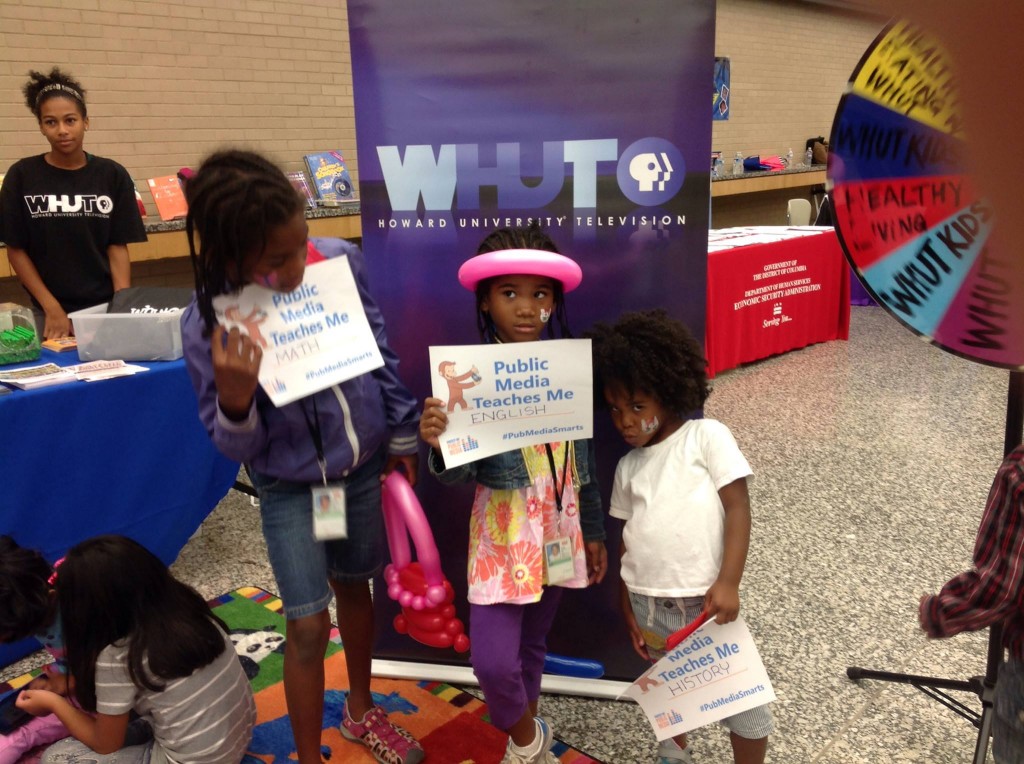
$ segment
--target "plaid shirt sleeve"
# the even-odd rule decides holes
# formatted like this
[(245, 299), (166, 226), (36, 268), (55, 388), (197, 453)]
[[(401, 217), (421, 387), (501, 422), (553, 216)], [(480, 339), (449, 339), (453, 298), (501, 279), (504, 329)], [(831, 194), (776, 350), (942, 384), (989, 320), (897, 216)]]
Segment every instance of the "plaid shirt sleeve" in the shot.
[(993, 482), (978, 532), (973, 556), (974, 568), (955, 577), (945, 584), (937, 595), (925, 598), (920, 605), (920, 621), (925, 632), (932, 637), (947, 637), (966, 631), (975, 631), (1005, 620), (1011, 615), (1019, 613), (1024, 597), (1024, 446), (1019, 446), (1003, 462)]

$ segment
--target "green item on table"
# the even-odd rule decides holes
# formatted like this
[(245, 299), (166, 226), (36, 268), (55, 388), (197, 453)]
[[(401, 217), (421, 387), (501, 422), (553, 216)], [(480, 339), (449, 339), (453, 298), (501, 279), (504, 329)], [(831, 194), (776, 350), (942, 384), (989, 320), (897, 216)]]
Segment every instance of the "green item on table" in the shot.
[(41, 354), (40, 343), (33, 329), (22, 324), (15, 324), (10, 328), (0, 331), (0, 365), (4, 365), (39, 359)]

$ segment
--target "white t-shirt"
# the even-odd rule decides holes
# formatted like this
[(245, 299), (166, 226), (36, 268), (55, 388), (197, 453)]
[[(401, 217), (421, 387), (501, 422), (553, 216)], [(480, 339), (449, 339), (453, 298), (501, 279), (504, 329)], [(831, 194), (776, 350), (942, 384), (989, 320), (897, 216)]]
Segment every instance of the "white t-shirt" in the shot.
[(624, 520), (623, 539), (626, 550), (621, 566), (621, 576), (630, 592), (652, 596), (679, 597), (703, 596), (717, 578), (722, 562), (724, 539), (724, 509), (717, 491), (738, 479), (752, 477), (751, 469), (727, 427), (715, 419), (688, 420), (663, 442), (647, 447), (634, 449), (623, 457), (617, 466), (610, 504), (610, 515)]

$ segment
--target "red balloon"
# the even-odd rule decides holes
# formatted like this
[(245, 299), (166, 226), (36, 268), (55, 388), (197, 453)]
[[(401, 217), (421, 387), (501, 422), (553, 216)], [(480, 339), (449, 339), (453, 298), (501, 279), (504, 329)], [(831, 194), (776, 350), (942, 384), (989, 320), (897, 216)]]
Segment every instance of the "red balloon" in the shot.
[(453, 646), (453, 640), (451, 636), (444, 632), (422, 632), (410, 630), (410, 636), (420, 642), (429, 646), (441, 648), (447, 648)]
[(427, 610), (405, 612), (405, 617), (411, 628), (429, 632), (437, 632), (443, 630), (447, 621), (441, 614)]
[(393, 622), (393, 626), (398, 634), (406, 634), (408, 631), (408, 625), (406, 620), (403, 615), (399, 615), (394, 618)]

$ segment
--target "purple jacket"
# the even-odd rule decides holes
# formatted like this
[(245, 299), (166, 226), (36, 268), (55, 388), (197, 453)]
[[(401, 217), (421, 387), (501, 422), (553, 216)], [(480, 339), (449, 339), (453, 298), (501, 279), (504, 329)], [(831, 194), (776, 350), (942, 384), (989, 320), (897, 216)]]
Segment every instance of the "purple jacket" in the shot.
[(417, 452), (418, 414), (416, 400), (398, 377), (398, 356), (388, 347), (383, 317), (368, 291), (363, 255), (358, 247), (342, 239), (314, 239), (310, 240), (325, 257), (348, 256), (365, 312), (385, 363), (383, 367), (281, 407), (275, 407), (259, 387), (247, 421), (232, 422), (220, 412), (214, 382), (209, 338), (203, 338), (204, 325), (194, 299), (182, 316), (181, 327), (185, 364), (198, 398), (199, 416), (216, 446), (226, 457), (244, 463), (259, 473), (294, 482), (314, 483), (321, 480), (316, 451), (303, 408), (312, 420), (315, 399), (329, 478), (337, 479), (365, 462), (387, 440), (390, 454), (407, 455)]

